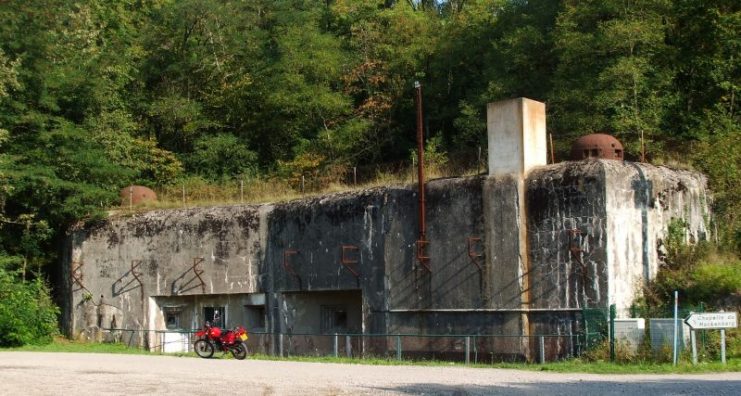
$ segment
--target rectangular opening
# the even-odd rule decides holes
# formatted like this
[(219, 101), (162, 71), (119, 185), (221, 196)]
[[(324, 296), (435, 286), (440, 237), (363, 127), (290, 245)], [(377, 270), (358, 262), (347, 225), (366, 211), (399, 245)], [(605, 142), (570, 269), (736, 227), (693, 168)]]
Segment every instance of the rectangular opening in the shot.
[(219, 307), (204, 307), (204, 321), (209, 322), (212, 326), (224, 328), (225, 326), (225, 310), (223, 306)]
[(288, 320), (281, 324), (285, 330), (297, 333), (318, 334), (351, 333), (362, 333), (362, 292), (358, 290), (346, 290), (344, 291), (316, 291), (296, 293), (287, 293), (283, 295)]
[(346, 305), (340, 304), (338, 305), (322, 305), (320, 309), (321, 315), (321, 332), (324, 334), (343, 333), (347, 333), (348, 317)]
[(266, 323), (266, 314), (265, 305), (245, 305), (245, 312), (246, 322), (245, 326), (248, 331), (265, 331)]

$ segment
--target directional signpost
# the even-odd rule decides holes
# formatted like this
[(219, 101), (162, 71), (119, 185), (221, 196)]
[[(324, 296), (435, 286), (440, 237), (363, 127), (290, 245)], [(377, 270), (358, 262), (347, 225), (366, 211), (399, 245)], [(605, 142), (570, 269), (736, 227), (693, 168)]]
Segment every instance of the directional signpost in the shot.
[(720, 329), (721, 337), (721, 360), (724, 365), (726, 362), (725, 328), (736, 328), (738, 324), (737, 312), (709, 312), (707, 313), (692, 313), (685, 319), (685, 323), (691, 328), (691, 339), (693, 359), (693, 364), (697, 364), (697, 353), (695, 331), (707, 329)]

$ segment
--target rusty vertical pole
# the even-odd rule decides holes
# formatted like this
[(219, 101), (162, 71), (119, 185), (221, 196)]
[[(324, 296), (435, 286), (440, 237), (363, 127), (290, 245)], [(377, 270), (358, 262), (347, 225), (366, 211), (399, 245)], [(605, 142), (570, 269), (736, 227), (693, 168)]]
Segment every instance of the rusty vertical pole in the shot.
[(429, 271), (429, 267), (426, 262), (428, 258), (425, 254), (425, 249), (427, 244), (426, 233), (425, 179), (424, 178), (424, 145), (422, 91), (421, 84), (416, 80), (414, 84), (416, 93), (417, 133), (418, 157), (417, 165), (418, 169), (418, 195), (419, 239), (417, 242), (417, 258), (421, 265)]
[(417, 132), (418, 158), (418, 183), (419, 205), (419, 232), (420, 240), (426, 240), (425, 197), (425, 190), (424, 186), (425, 182), (424, 177), (424, 145), (423, 122), (422, 91), (421, 84), (417, 81), (415, 81), (416, 98)]
[(548, 134), (549, 137), (550, 147), (551, 164), (554, 164), (555, 162), (555, 158), (553, 141), (552, 134)]

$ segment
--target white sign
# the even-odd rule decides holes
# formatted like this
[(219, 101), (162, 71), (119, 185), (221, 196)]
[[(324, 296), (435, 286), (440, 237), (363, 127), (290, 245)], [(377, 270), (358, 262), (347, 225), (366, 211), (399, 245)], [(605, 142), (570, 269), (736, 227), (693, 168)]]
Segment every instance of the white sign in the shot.
[(737, 316), (736, 312), (711, 312), (709, 313), (693, 313), (685, 319), (685, 323), (693, 329), (714, 329), (737, 328)]

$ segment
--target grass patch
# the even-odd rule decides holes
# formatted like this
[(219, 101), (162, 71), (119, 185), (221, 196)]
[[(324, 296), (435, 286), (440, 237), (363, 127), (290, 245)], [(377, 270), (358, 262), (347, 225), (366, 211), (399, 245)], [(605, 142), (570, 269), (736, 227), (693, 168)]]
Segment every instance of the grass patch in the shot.
[(694, 366), (690, 363), (686, 362), (679, 362), (676, 367), (669, 363), (638, 362), (632, 363), (590, 362), (586, 362), (577, 358), (572, 360), (548, 363), (542, 365), (536, 364), (496, 364), (492, 367), (519, 369), (533, 371), (549, 371), (563, 373), (621, 374), (655, 374), (688, 373), (733, 372), (741, 371), (741, 360), (737, 359), (728, 360), (726, 365), (723, 365), (719, 362), (704, 362)]
[(718, 362), (705, 362), (694, 366), (687, 362), (680, 362), (676, 367), (669, 363), (638, 362), (632, 363), (614, 363), (601, 361), (595, 362), (588, 362), (577, 358), (565, 361), (561, 361), (542, 364), (515, 363), (471, 364), (467, 366), (461, 362), (426, 360), (419, 361), (387, 359), (379, 358), (357, 359), (338, 357), (321, 356), (317, 357), (302, 357), (298, 356), (285, 358), (259, 354), (249, 356), (249, 359), (256, 360), (282, 361), (281, 360), (304, 362), (348, 364), (407, 366), (462, 367), (513, 369), (531, 371), (547, 371), (563, 373), (623, 374), (655, 374), (688, 373), (735, 372), (741, 371), (741, 359), (728, 359), (726, 366)]
[(19, 347), (0, 349), (4, 351), (48, 352), (62, 352), (85, 353), (98, 353), (121, 354), (150, 354), (149, 352), (135, 348), (129, 348), (127, 345), (119, 343), (86, 343), (74, 341), (61, 337), (56, 337), (53, 342), (45, 345), (26, 345)]

